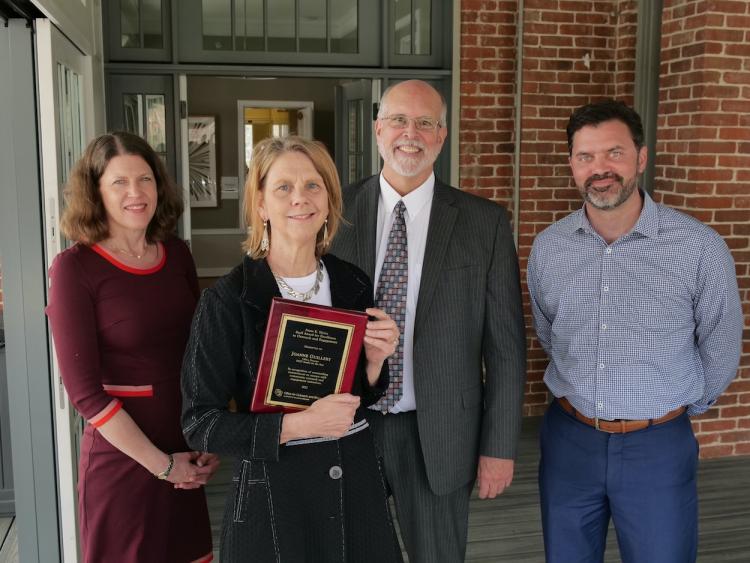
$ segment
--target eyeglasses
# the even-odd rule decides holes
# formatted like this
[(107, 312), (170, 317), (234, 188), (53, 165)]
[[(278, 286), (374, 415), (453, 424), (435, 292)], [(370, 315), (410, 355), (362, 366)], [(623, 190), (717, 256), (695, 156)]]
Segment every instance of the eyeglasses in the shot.
[(427, 116), (412, 118), (399, 114), (395, 115), (380, 117), (379, 119), (387, 122), (388, 126), (394, 129), (405, 129), (408, 127), (409, 123), (413, 121), (416, 129), (420, 131), (433, 131), (443, 126), (442, 125), (441, 121), (435, 119)]

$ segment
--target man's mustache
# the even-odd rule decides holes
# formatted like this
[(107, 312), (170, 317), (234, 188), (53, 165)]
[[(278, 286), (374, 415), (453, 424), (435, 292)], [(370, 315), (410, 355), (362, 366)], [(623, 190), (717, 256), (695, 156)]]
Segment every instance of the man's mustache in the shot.
[(600, 174), (595, 174), (591, 176), (585, 181), (584, 186), (585, 188), (589, 188), (593, 182), (601, 180), (613, 180), (621, 184), (623, 183), (624, 179), (623, 177), (615, 173), (611, 173)]

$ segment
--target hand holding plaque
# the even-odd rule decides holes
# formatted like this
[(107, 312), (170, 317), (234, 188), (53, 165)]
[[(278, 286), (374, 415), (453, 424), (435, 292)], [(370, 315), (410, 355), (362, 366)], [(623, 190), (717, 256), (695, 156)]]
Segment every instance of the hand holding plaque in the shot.
[(250, 409), (254, 412), (292, 412), (305, 409), (319, 398), (335, 393), (345, 393), (351, 391), (368, 319), (366, 313), (316, 305), (274, 297), (271, 307), (255, 386)]

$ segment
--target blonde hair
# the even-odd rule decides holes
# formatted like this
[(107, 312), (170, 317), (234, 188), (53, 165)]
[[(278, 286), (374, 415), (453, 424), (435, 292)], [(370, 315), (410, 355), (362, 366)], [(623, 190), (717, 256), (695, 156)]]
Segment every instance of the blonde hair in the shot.
[[(266, 138), (257, 143), (253, 150), (244, 189), (244, 204), (243, 209), (245, 221), (248, 226), (248, 236), (241, 246), (252, 259), (264, 258), (269, 253), (260, 249), (263, 235), (263, 223), (260, 217), (259, 210), (262, 192), (269, 169), (280, 155), (291, 152), (301, 153), (308, 157), (323, 180), (328, 198), (328, 211), (327, 224), (328, 236), (327, 241), (323, 240), (324, 227), (317, 234), (315, 251), (316, 257), (322, 256), (335, 235), (342, 220), (342, 191), (337, 169), (325, 146), (317, 141), (312, 141), (296, 136)], [(272, 242), (272, 233), (269, 224), (269, 238)]]
[(121, 155), (133, 155), (141, 157), (149, 166), (153, 172), (157, 190), (157, 205), (155, 213), (148, 226), (146, 236), (150, 242), (160, 241), (164, 240), (175, 232), (178, 219), (183, 210), (182, 196), (179, 189), (169, 175), (163, 162), (144, 139), (131, 133), (123, 131), (117, 131), (97, 137), (91, 141), (71, 172), (64, 191), (65, 208), (62, 214), (60, 228), (67, 238), (90, 246), (109, 237), (109, 224), (99, 188), (99, 181), (112, 158)]

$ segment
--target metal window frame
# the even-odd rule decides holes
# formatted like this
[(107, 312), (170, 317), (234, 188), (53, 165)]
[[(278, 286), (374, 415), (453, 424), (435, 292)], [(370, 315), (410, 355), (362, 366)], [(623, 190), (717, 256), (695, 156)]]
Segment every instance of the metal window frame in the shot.
[(0, 251), (3, 260), (4, 310), (9, 405), (19, 556), (24, 563), (59, 561), (61, 556), (57, 498), (54, 423), (51, 406), (54, 401), (49, 379), (50, 363), (48, 354), (38, 352), (48, 350), (48, 335), (44, 309), (46, 302), (46, 280), (38, 130), (40, 126), (37, 119), (32, 31), (24, 20), (10, 19), (7, 27), (0, 27), (0, 43), (4, 48), (0, 49), (0, 75), (11, 79), (0, 81), (0, 106), (13, 110), (0, 112), (0, 184)]

